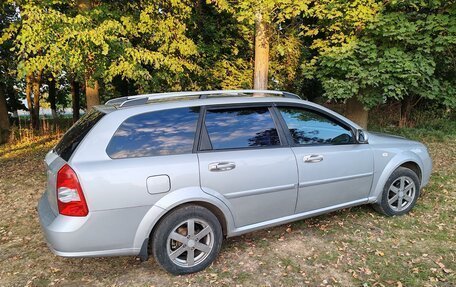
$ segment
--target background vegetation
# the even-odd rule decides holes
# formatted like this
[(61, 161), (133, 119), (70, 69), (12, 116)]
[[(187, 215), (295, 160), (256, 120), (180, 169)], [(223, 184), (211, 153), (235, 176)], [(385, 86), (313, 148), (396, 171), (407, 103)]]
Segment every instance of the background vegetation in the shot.
[[(363, 126), (367, 126), (369, 109), (392, 115), (394, 121), (387, 124), (404, 126), (417, 124), (417, 113), (422, 115), (430, 110), (434, 116), (453, 119), (456, 103), (456, 1), (391, 0), (387, 1), (365, 0), (243, 0), (239, 1), (217, 0), (132, 1), (44, 0), (7, 0), (0, 3), (0, 143), (17, 137), (17, 130), (32, 125), (35, 135), (44, 130), (53, 132), (66, 129), (40, 121), (39, 107), (47, 107), (53, 110), (52, 117), (56, 120), (64, 107), (73, 107), (73, 121), (78, 119), (80, 108), (85, 109), (114, 97), (152, 92), (186, 90), (252, 88), (267, 88), (291, 91), (311, 100), (332, 105)], [(18, 109), (24, 109), (23, 98), (27, 103), (31, 118), (20, 126), (17, 118), (7, 118), (16, 115)]]
[[(0, 148), (0, 286), (46, 286), (50, 285), (89, 286), (216, 286), (456, 286), (456, 114), (456, 1), (418, 0), (177, 0), (169, 1), (3, 0), (0, 4), (0, 141)], [(400, 134), (426, 143), (433, 159), (434, 168), (430, 183), (423, 191), (415, 209), (407, 216), (388, 218), (381, 216), (364, 206), (341, 211), (225, 240), (220, 257), (207, 269), (194, 275), (174, 277), (161, 270), (153, 260), (143, 263), (128, 257), (68, 259), (54, 256), (48, 249), (39, 229), (36, 204), (45, 186), (45, 175), (40, 168), (44, 156), (68, 127), (79, 118), (79, 112), (114, 97), (166, 91), (248, 88), (286, 89), (310, 100), (328, 105), (365, 126), (369, 123), (369, 129)], [(29, 114), (24, 117), (17, 117), (17, 110), (26, 109), (22, 101), (27, 102)], [(39, 115), (40, 107), (50, 108), (53, 115)], [(70, 115), (63, 115), (63, 109), (70, 107), (75, 111)]]

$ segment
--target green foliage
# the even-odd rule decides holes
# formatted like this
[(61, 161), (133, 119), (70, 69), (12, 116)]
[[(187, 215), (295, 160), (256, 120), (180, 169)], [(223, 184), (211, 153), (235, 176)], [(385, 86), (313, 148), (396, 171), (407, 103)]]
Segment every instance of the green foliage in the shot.
[(251, 33), (244, 29), (234, 17), (231, 13), (225, 10), (221, 10), (213, 4), (200, 1), (199, 4), (194, 6), (192, 11), (191, 18), (188, 19), (189, 37), (193, 40), (197, 47), (198, 55), (195, 60), (198, 70), (192, 76), (192, 83), (202, 89), (221, 89), (244, 88), (250, 88), (253, 76), (253, 63), (251, 60), (253, 56), (253, 44), (251, 40)]
[[(426, 3), (419, 1), (394, 1), (378, 4), (373, 1), (357, 1), (358, 6), (349, 5), (336, 1), (322, 8), (323, 14), (315, 26), (305, 29), (305, 35), (313, 38), (311, 48), (316, 51), (316, 56), (308, 58), (303, 65), (306, 77), (317, 78), (322, 82), (327, 97), (331, 99), (345, 99), (357, 96), (368, 108), (384, 102), (389, 98), (399, 100), (412, 96), (438, 100), (448, 106), (456, 107), (455, 55), (456, 39), (456, 10), (453, 2), (433, 1)], [(341, 13), (334, 12), (334, 18), (328, 17), (329, 5)], [(354, 9), (356, 13), (350, 13)]]
[(315, 98), (324, 93), (326, 99), (343, 100), (357, 96), (367, 107), (372, 107), (389, 99), (424, 98), (456, 108), (456, 7), (454, 1), (395, 0), (391, 1), (365, 0), (344, 1), (334, 0), (315, 1), (311, 0), (243, 0), (239, 1), (215, 0), (132, 1), (128, 2), (108, 1), (86, 1), (91, 9), (80, 9), (81, 1), (45, 0), (8, 0), (1, 3), (0, 68), (1, 80), (23, 91), (23, 79), (26, 74), (41, 72), (63, 80), (58, 92), (60, 106), (68, 105), (68, 87), (69, 79), (75, 78), (82, 83), (86, 79), (99, 81), (102, 94), (120, 95), (119, 86), (124, 86), (129, 93), (182, 90), (248, 88), (252, 86), (253, 72), (255, 15), (259, 13), (268, 24), (270, 48), (269, 77), (269, 88), (288, 90)]
[(117, 76), (135, 81), (139, 91), (183, 90), (191, 86), (190, 74), (198, 70), (198, 66), (194, 64), (197, 53), (197, 48), (193, 40), (187, 36), (187, 22), (191, 14), (191, 10), (188, 0), (180, 1), (162, 1), (156, 2), (140, 1), (124, 10), (119, 20), (125, 30), (126, 44), (117, 47), (121, 53), (115, 59), (108, 68), (105, 76), (108, 81)]
[[(269, 71), (269, 86), (273, 89), (284, 89), (295, 90), (300, 82), (297, 76), (302, 54), (302, 42), (298, 36), (300, 18), (307, 9), (311, 1), (307, 0), (300, 1), (294, 0), (245, 0), (241, 1), (207, 1), (213, 3), (219, 10), (228, 14), (236, 20), (241, 33), (248, 42), (252, 53), (253, 53), (255, 24), (255, 14), (261, 14), (262, 18), (268, 25), (270, 46)], [(247, 83), (250, 87), (253, 77), (253, 61), (249, 59), (251, 64), (243, 67), (250, 67), (249, 71), (242, 73), (245, 77), (243, 82)]]
[(191, 59), (197, 54), (196, 44), (185, 35), (187, 27), (185, 23), (190, 11), (189, 3), (185, 1), (159, 2), (141, 1), (128, 5), (118, 5), (103, 1), (87, 10), (80, 10), (75, 6), (62, 5), (67, 2), (52, 1), (26, 2), (19, 5), (20, 17), (3, 32), (2, 41), (14, 39), (14, 51), (16, 55), (19, 79), (28, 73), (42, 70), (51, 72), (57, 75), (63, 71), (74, 75), (80, 79), (102, 79), (108, 83), (117, 76), (134, 81), (140, 91), (175, 89), (183, 89), (182, 81), (189, 72), (198, 69)]

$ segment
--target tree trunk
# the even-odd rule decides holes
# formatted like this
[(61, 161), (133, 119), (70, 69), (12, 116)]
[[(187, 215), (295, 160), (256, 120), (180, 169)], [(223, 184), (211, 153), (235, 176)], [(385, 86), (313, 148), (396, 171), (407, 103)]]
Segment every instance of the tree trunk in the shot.
[(121, 96), (129, 96), (129, 82), (126, 80), (121, 78), (117, 80), (116, 90), (117, 89)]
[(49, 95), (49, 99), (52, 115), (53, 120), (55, 121), (57, 117), (56, 102), (56, 83), (54, 77), (51, 77), (49, 81), (48, 79)]
[(93, 6), (90, 0), (77, 0), (76, 2), (78, 9), (78, 10), (82, 11), (86, 11), (92, 8)]
[(29, 111), (30, 119), (30, 123), (33, 128), (36, 124), (36, 121), (33, 103), (32, 98), (32, 92), (33, 78), (32, 74), (28, 74), (26, 77), (26, 89), (25, 91), (26, 95), (27, 107)]
[(98, 81), (94, 80), (90, 81), (91, 80), (86, 80), (85, 84), (86, 100), (87, 106), (87, 110), (88, 110), (93, 106), (98, 105), (100, 104), (99, 95), (99, 88)]
[(33, 80), (33, 97), (34, 105), (33, 103), (34, 109), (34, 116), (35, 120), (33, 125), (32, 126), (34, 130), (39, 130), (40, 126), (39, 118), (40, 100), (40, 96), (41, 96), (40, 92), (41, 82), (41, 76), (42, 72), (41, 71), (37, 73), (37, 74)]
[(79, 119), (80, 115), (79, 110), (80, 112), (80, 91), (79, 82), (72, 80), (71, 83), (72, 106), (73, 114), (73, 123), (77, 121)]
[(266, 90), (268, 86), (268, 76), (269, 54), (269, 37), (268, 33), (267, 24), (263, 20), (263, 16), (260, 11), (255, 14), (255, 52), (254, 75), (254, 89), (259, 90)]
[(9, 122), (7, 104), (5, 94), (4, 84), (0, 83), (0, 144), (6, 143), (8, 141), (9, 137), (9, 127), (10, 129)]
[[(92, 78), (92, 74), (86, 70), (85, 90), (87, 109), (88, 110), (93, 106), (100, 104), (99, 93), (99, 85), (98, 81)], [(91, 9), (96, 5), (94, 1), (86, 0), (77, 0), (76, 3), (78, 10), (82, 12), (87, 11)], [(93, 59), (94, 57), (88, 56), (89, 68)]]
[(402, 99), (400, 108), (400, 112), (399, 127), (405, 127), (408, 125), (409, 119), (409, 115), (411, 112), (413, 105), (412, 106), (413, 97), (410, 96), (403, 99)]
[(345, 116), (362, 127), (362, 128), (366, 129), (368, 124), (368, 112), (364, 107), (362, 103), (355, 97), (352, 97), (346, 101), (345, 110)]

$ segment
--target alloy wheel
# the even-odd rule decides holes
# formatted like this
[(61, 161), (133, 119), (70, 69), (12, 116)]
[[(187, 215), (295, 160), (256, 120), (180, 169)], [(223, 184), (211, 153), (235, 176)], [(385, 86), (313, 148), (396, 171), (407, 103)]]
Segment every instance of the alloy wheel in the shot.
[(213, 249), (214, 243), (214, 232), (210, 225), (206, 221), (199, 219), (189, 219), (179, 224), (173, 228), (167, 239), (167, 253), (172, 262), (183, 267), (192, 267), (197, 265), (204, 261)]
[(415, 197), (416, 191), (416, 187), (414, 181), (410, 177), (406, 176), (402, 176), (395, 179), (390, 186), (388, 192), (388, 204), (391, 209), (395, 211), (402, 211), (408, 208), (412, 203)]

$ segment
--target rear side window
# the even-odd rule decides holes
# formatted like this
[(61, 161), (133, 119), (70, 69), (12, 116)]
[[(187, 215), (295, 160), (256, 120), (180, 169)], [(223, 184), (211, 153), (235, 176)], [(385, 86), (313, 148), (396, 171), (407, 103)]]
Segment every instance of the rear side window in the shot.
[(129, 118), (122, 123), (113, 136), (107, 148), (107, 153), (110, 157), (115, 159), (167, 155), (183, 154), (192, 152), (198, 117), (199, 115), (199, 108), (179, 108), (152, 112), (137, 115)]
[(207, 110), (205, 118), (205, 125), (209, 141), (209, 147), (205, 148), (217, 150), (224, 149), (278, 146), (280, 142), (277, 130), (270, 112), (267, 107), (254, 107), (250, 108), (235, 108), (225, 109)]
[(279, 110), (288, 127), (290, 133), (295, 144), (302, 145), (329, 144), (347, 144), (354, 143), (354, 139), (352, 133), (349, 128), (343, 126), (337, 122), (329, 118), (312, 111), (300, 108), (289, 107), (280, 107)]
[(93, 109), (84, 115), (67, 131), (59, 142), (54, 149), (54, 150), (60, 157), (66, 161), (68, 161), (75, 150), (79, 144), (96, 123), (106, 114), (95, 109)]

